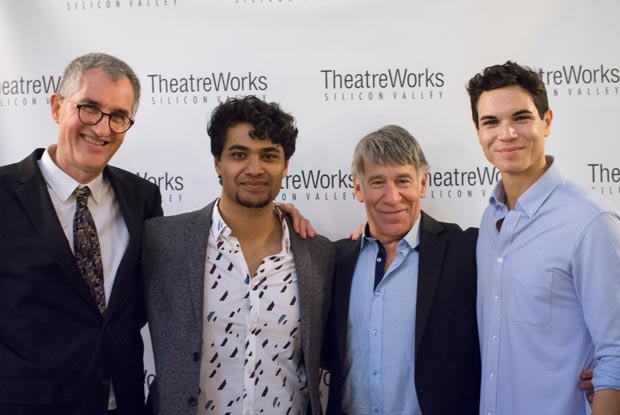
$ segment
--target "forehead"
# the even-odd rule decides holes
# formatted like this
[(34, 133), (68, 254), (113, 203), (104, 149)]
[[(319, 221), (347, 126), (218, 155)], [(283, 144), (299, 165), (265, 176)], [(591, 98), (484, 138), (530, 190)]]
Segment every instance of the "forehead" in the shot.
[(374, 177), (392, 178), (408, 176), (417, 180), (418, 172), (414, 166), (407, 164), (380, 164), (366, 159), (363, 166), (364, 170), (363, 176), (367, 178)]
[(531, 109), (535, 107), (532, 96), (524, 89), (520, 86), (514, 85), (495, 89), (483, 92), (480, 96), (477, 105), (480, 118), (485, 115), (500, 114), (506, 112), (512, 113), (524, 109)]
[(98, 104), (103, 107), (108, 107), (117, 110), (124, 110), (130, 113), (134, 102), (134, 92), (133, 87), (130, 81), (127, 77), (122, 77), (116, 80), (112, 80), (109, 75), (98, 69), (89, 69), (83, 73), (80, 82), (79, 89), (70, 97), (77, 100), (87, 100)]
[(224, 145), (224, 150), (233, 147), (242, 147), (257, 151), (264, 150), (268, 150), (283, 151), (282, 146), (273, 142), (271, 139), (267, 138), (263, 139), (250, 137), (250, 132), (255, 128), (252, 124), (245, 122), (234, 125), (228, 128), (226, 134), (226, 139)]

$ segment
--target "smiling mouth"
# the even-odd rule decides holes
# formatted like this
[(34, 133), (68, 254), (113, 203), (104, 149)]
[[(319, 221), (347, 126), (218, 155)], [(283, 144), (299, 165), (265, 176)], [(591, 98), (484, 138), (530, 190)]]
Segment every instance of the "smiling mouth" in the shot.
[(512, 153), (518, 151), (522, 149), (522, 147), (518, 147), (514, 148), (506, 148), (497, 150), (497, 152), (501, 153), (506, 154)]
[(108, 142), (103, 140), (99, 140), (95, 139), (90, 136), (85, 135), (81, 135), (81, 138), (85, 141), (91, 144), (98, 146), (104, 146), (108, 144)]
[(242, 183), (242, 186), (247, 189), (253, 191), (262, 190), (268, 187), (267, 183), (261, 182), (257, 182), (255, 183)]
[(393, 216), (404, 213), (404, 210), (399, 210), (397, 211), (383, 211), (382, 214), (388, 216)]

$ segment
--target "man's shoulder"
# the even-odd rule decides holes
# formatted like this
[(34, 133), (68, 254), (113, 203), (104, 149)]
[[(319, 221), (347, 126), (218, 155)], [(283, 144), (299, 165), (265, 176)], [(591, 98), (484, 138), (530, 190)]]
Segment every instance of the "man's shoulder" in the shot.
[(340, 260), (351, 255), (358, 254), (360, 249), (361, 243), (361, 239), (354, 240), (349, 237), (343, 238), (333, 242), (335, 254)]
[(174, 215), (154, 217), (146, 220), (145, 227), (149, 228), (170, 227), (175, 227), (187, 223), (195, 222), (196, 220), (203, 219), (208, 222), (211, 218), (211, 214), (213, 210), (214, 203), (210, 203), (210, 204), (200, 209), (192, 211), (175, 214)]
[(471, 227), (464, 229), (459, 225), (455, 223), (445, 222), (440, 222), (443, 228), (446, 235), (451, 237), (455, 237), (466, 240), (476, 240), (478, 236), (478, 228), (475, 227)]
[[(618, 209), (613, 206), (610, 201), (600, 195), (576, 182), (574, 180), (566, 178), (562, 183), (560, 187), (559, 198), (564, 198), (567, 200), (559, 200), (562, 206), (573, 208), (582, 215), (588, 212), (595, 215), (605, 212), (611, 212), (618, 213)], [(566, 201), (570, 201), (570, 203), (566, 203)]]
[(148, 189), (152, 191), (158, 189), (158, 187), (156, 184), (141, 177), (137, 174), (121, 168), (114, 166), (108, 165), (104, 171), (104, 175), (111, 177), (115, 179), (120, 179), (129, 185), (134, 187)]
[(424, 212), (422, 214), (422, 230), (428, 232), (434, 233), (442, 237), (457, 238), (468, 240), (475, 240), (478, 235), (478, 228), (470, 227), (464, 230), (458, 223), (446, 222), (437, 220), (431, 216)]
[(333, 242), (326, 237), (320, 234), (318, 234), (311, 238), (309, 237), (304, 239), (297, 235), (293, 229), (289, 226), (289, 236), (291, 240), (292, 245), (294, 249), (306, 249), (312, 252), (332, 252), (334, 248)]
[(36, 162), (42, 153), (43, 153), (44, 149), (35, 149), (32, 153), (28, 155), (23, 159), (19, 161), (4, 165), (0, 166), (0, 179), (14, 178), (16, 177), (25, 171), (25, 169), (30, 169), (36, 166)]

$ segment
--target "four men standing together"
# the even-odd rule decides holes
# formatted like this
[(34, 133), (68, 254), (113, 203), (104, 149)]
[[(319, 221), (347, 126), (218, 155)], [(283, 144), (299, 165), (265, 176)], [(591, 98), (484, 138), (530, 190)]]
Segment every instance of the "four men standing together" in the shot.
[(332, 371), (328, 414), (585, 414), (587, 402), (577, 386), (580, 371), (594, 366), (593, 414), (620, 413), (620, 298), (620, 218), (617, 211), (570, 181), (543, 148), (552, 120), (544, 85), (533, 71), (510, 62), (485, 69), (467, 84), (481, 149), (502, 177), (484, 214), (476, 244), (476, 231), (436, 221), (420, 209), (428, 184), (428, 164), (416, 140), (400, 126), (386, 126), (364, 137), (356, 147), (352, 166), (356, 198), (365, 205), (368, 223), (360, 241), (342, 240), (333, 245), (321, 236), (303, 240), (293, 231), (290, 219), (272, 203), (286, 174), (297, 136), (293, 118), (278, 107), (253, 97), (232, 99), (216, 107), (208, 127), (214, 163), (222, 186), (221, 196), (199, 211), (146, 221), (143, 243), (143, 220), (162, 215), (158, 188), (132, 174), (107, 165), (133, 123), (141, 89), (136, 76), (124, 62), (104, 54), (88, 54), (73, 61), (66, 70), (59, 91), (51, 99), (52, 116), (59, 126), (58, 142), (18, 163), (0, 168), (0, 232), (5, 240), (0, 249), (0, 414), (139, 414), (143, 412), (141, 327), (148, 312), (157, 374), (147, 407), (158, 414), (320, 414), (319, 384), (321, 363)]

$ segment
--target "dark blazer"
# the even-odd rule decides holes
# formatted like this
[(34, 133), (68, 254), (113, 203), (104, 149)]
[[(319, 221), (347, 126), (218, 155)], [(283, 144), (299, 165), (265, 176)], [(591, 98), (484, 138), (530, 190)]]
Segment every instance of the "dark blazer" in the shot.
[[(184, 214), (149, 220), (145, 225), (144, 248), (143, 252), (147, 310), (157, 377), (151, 388), (149, 399), (153, 412), (160, 415), (195, 415), (199, 388), (202, 345), (204, 277), (207, 244), (211, 226), (214, 202), (200, 210)], [(328, 317), (333, 267), (333, 243), (321, 236), (303, 240), (291, 230), (290, 239), (298, 279), (302, 350), (310, 394), (311, 414), (321, 415), (319, 390), (321, 348)]]
[(44, 150), (39, 148), (21, 162), (0, 167), (0, 324), (0, 415), (101, 415), (106, 413), (111, 379), (114, 388), (120, 415), (134, 415), (142, 413), (144, 406), (143, 344), (139, 330), (145, 322), (141, 275), (141, 250), (142, 226), (145, 219), (161, 214), (161, 197), (157, 187), (132, 173), (112, 167), (105, 167), (104, 174), (113, 188), (130, 236), (129, 243), (118, 270), (105, 317), (101, 315), (82, 277), (52, 204), (45, 182), (37, 164)]
[[(415, 333), (415, 376), (416, 392), (423, 415), (455, 415), (478, 414), (480, 379), (480, 359), (476, 315), (476, 271), (475, 252), (477, 229), (462, 231), (457, 225), (439, 222), (422, 212), (420, 229), (418, 290), (416, 304), (416, 321), (411, 328)], [(344, 365), (350, 290), (361, 242), (344, 239), (336, 242), (336, 257), (332, 304), (327, 337), (327, 365), (331, 371), (328, 410), (328, 415), (341, 414), (342, 390), (346, 373)]]

